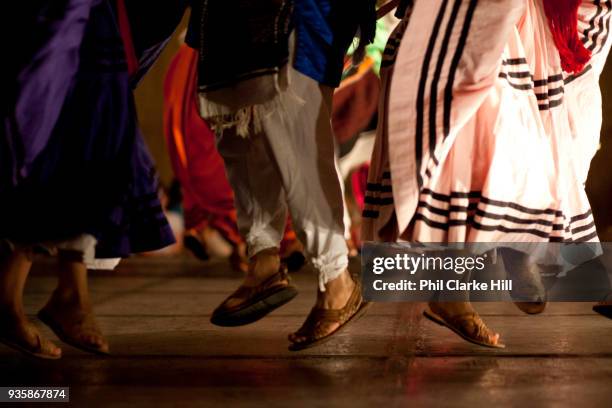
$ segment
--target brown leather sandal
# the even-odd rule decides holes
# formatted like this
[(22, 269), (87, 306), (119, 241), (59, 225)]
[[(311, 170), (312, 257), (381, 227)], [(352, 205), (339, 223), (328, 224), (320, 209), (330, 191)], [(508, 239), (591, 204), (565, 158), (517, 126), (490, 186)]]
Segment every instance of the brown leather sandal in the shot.
[[(307, 339), (299, 342), (293, 342), (289, 347), (289, 351), (298, 351), (313, 347), (322, 344), (327, 341), (334, 335), (338, 333), (342, 330), (350, 323), (355, 321), (364, 315), (371, 303), (365, 302), (361, 294), (362, 290), (361, 283), (357, 282), (347, 302), (343, 308), (339, 309), (324, 309), (316, 307), (313, 308), (301, 328), (294, 334)], [(322, 330), (322, 326), (331, 323), (338, 323), (339, 327), (330, 333), (325, 334)]]
[(428, 309), (423, 312), (424, 316), (435, 323), (448, 328), (468, 342), (485, 347), (502, 349), (506, 346), (501, 343), (492, 343), (490, 340), (493, 334), (488, 328), (477, 313), (473, 312), (466, 313), (451, 317), (446, 319), (439, 315)]
[[(107, 347), (101, 347), (81, 340), (77, 333), (82, 334), (85, 330), (98, 336), (103, 337), (94, 320), (89, 320), (96, 326), (83, 326), (84, 318), (81, 322), (76, 322), (67, 329), (53, 317), (54, 316), (44, 308), (37, 315), (38, 319), (43, 323), (48, 326), (61, 341), (71, 346), (83, 351), (103, 356), (108, 356), (110, 353)], [(89, 318), (93, 318), (91, 315)]]
[(8, 335), (0, 334), (0, 343), (5, 345), (26, 355), (37, 358), (47, 360), (57, 360), (61, 358), (61, 354), (53, 354), (51, 351), (53, 343), (41, 337), (41, 335), (37, 333), (37, 345), (33, 347), (31, 345), (24, 342), (18, 338), (12, 338)]
[[(224, 327), (231, 327), (244, 325), (252, 323), (262, 318), (271, 312), (287, 303), (299, 294), (297, 288), (291, 284), (286, 267), (282, 266), (278, 272), (270, 277), (260, 284), (253, 287), (241, 286), (224, 301), (213, 313), (210, 320), (213, 324)], [(229, 307), (227, 305), (228, 300), (236, 298), (243, 299), (241, 303), (235, 306)]]

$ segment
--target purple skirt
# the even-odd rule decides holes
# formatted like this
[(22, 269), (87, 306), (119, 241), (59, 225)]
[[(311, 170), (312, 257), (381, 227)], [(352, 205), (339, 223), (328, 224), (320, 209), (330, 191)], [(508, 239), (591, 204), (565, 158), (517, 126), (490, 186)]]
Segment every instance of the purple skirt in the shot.
[(97, 239), (96, 258), (124, 257), (132, 253), (159, 249), (175, 241), (158, 199), (156, 177), (152, 161), (138, 129), (135, 105), (121, 36), (118, 30), (114, 2), (105, 0), (70, 0), (65, 2), (53, 2), (36, 16), (38, 23), (31, 40), (24, 45), (27, 58), (18, 58), (13, 69), (18, 74), (11, 86), (9, 109), (4, 113), (0, 139), (0, 239), (28, 244), (69, 239), (81, 234), (91, 234)]

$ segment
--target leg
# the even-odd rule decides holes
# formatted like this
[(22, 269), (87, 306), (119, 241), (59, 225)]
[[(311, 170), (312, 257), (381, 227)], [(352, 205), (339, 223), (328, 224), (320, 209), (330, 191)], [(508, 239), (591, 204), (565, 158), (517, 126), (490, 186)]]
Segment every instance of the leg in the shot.
[[(237, 215), (234, 208), (231, 212), (225, 215), (220, 215), (214, 214), (210, 221), (210, 227), (215, 231), (217, 235), (230, 244), (231, 250), (229, 255), (230, 263), (234, 270), (244, 273), (248, 273), (248, 261), (246, 245), (238, 230), (237, 221)], [(233, 201), (233, 193), (232, 195), (232, 203)]]
[(514, 293), (510, 294), (516, 299), (514, 303), (520, 310), (527, 314), (538, 314), (543, 312), (547, 305), (546, 296), (546, 291), (541, 279), (541, 271), (539, 266), (531, 260), (528, 254), (511, 248), (499, 248), (504, 264), (508, 276), (513, 278)]
[(5, 259), (2, 259), (1, 266), (2, 268), (0, 278), (0, 295), (1, 309), (3, 313), (9, 313), (16, 317), (25, 317), (25, 313), (23, 309), (23, 293), (25, 285), (32, 263), (29, 257), (29, 254), (23, 251), (16, 250), (7, 255)]
[(61, 349), (49, 341), (42, 339), (38, 331), (28, 319), (23, 308), (23, 291), (32, 263), (29, 253), (19, 250), (14, 250), (4, 258), (0, 257), (0, 341), (28, 354), (47, 359), (56, 359), (61, 357)]
[(500, 341), (500, 335), (492, 331), (487, 327), (478, 314), (473, 308), (471, 302), (437, 302), (429, 302), (429, 310), (424, 312), (424, 316), (437, 323), (450, 329), (469, 342), (486, 347), (501, 348), (505, 347)]
[(109, 346), (100, 329), (95, 319), (89, 293), (87, 275), (87, 267), (78, 256), (74, 256), (71, 252), (60, 251), (59, 259), (58, 285), (46, 305), (39, 313), (39, 319), (51, 327), (61, 340), (85, 351), (101, 354), (109, 354)]
[(287, 212), (284, 195), (278, 173), (270, 156), (262, 134), (252, 134), (247, 138), (240, 137), (232, 130), (227, 130), (218, 137), (218, 150), (224, 160), (229, 181), (233, 187), (238, 227), (246, 242), (249, 259), (248, 269), (243, 284), (214, 311), (211, 321), (215, 324), (223, 326), (236, 326), (254, 322), (293, 298), (297, 293), (296, 289), (290, 285), (286, 274), (281, 268), (279, 246), (284, 232), (287, 219)]
[[(247, 139), (237, 135), (232, 130), (228, 130), (218, 137), (218, 150), (224, 160), (229, 181), (234, 191), (234, 197), (239, 231), (246, 241), (248, 256), (252, 257), (264, 250), (272, 248), (278, 248), (284, 233), (287, 215), (287, 210), (280, 180), (270, 156), (263, 136), (259, 134), (252, 134)], [(249, 281), (254, 276), (248, 276)]]
[[(451, 293), (444, 291), (437, 293), (434, 299), (428, 303), (429, 308), (424, 312), (424, 316), (432, 321), (448, 328), (464, 339), (472, 343), (486, 347), (501, 348), (505, 347), (500, 341), (500, 335), (490, 330), (473, 307), (470, 301), (470, 295), (469, 291), (456, 292)], [(460, 280), (466, 283), (472, 279), (472, 275), (469, 271), (461, 275)], [(455, 257), (465, 255), (460, 249), (458, 252), (448, 250), (442, 253), (442, 257), (448, 255), (454, 252)]]
[[(285, 112), (276, 112), (264, 120), (264, 133), (280, 175), (296, 233), (304, 245), (306, 254), (319, 275), (319, 288), (315, 308), (321, 310), (340, 309), (346, 306), (357, 286), (348, 272), (348, 250), (345, 239), (344, 214), (344, 202), (340, 178), (337, 168), (333, 132), (331, 126), (331, 104), (333, 89), (320, 84), (290, 68), (291, 93), (301, 102), (288, 101)], [(338, 329), (344, 322), (331, 320), (317, 326), (318, 337), (325, 337)], [(291, 342), (298, 343), (306, 341), (309, 336), (297, 333), (290, 336)], [(356, 301), (361, 302), (360, 296)]]

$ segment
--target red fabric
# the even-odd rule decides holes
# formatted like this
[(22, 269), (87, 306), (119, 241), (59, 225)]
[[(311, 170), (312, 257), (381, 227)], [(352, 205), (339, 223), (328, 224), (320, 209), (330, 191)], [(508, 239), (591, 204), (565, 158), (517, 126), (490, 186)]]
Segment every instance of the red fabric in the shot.
[(544, 0), (544, 7), (545, 11), (553, 38), (560, 55), (563, 70), (569, 73), (576, 73), (582, 71), (586, 63), (590, 60), (591, 52), (585, 48), (578, 35), (578, 9), (582, 0)]
[(365, 196), (367, 183), (367, 179), (369, 170), (369, 164), (364, 164), (353, 172), (351, 176), (352, 187), (353, 195), (358, 206), (360, 210), (364, 210), (365, 200)]
[(131, 76), (138, 70), (138, 60), (133, 43), (129, 19), (125, 5), (124, 0), (117, 0), (118, 23), (120, 32), (123, 42), (128, 68), (128, 74)]
[(378, 98), (380, 91), (379, 78), (372, 69), (373, 61), (366, 57), (355, 73), (347, 78), (343, 80), (339, 88), (334, 92), (332, 114), (332, 123), (335, 136), (339, 143), (343, 143), (351, 139), (360, 132), (364, 130), (371, 121), (373, 116), (376, 112), (378, 104)]
[(198, 113), (196, 97), (197, 51), (183, 45), (169, 66), (164, 85), (164, 127), (170, 157), (174, 172), (182, 188), (186, 229), (200, 229), (207, 225), (216, 228), (229, 240), (235, 243), (240, 242), (240, 236), (237, 230), (232, 190), (226, 177), (223, 160), (216, 150), (214, 134)]

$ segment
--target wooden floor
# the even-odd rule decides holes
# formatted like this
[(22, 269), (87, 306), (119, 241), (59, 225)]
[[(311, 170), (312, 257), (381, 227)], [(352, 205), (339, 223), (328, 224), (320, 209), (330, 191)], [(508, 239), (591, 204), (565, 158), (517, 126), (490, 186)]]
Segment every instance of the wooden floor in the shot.
[[(309, 272), (300, 272), (294, 276), (301, 293), (294, 301), (257, 323), (241, 328), (218, 328), (209, 323), (210, 312), (239, 283), (239, 277), (231, 274), (224, 263), (201, 263), (188, 259), (138, 258), (124, 262), (116, 273), (91, 274), (91, 286), (99, 319), (111, 342), (113, 357), (104, 358), (88, 355), (65, 346), (63, 359), (58, 362), (31, 361), (0, 345), (0, 385), (58, 385), (71, 387), (71, 405), (81, 407), (195, 406), (328, 407), (366, 407), (442, 406), (446, 407), (513, 406), (525, 407), (566, 406), (612, 406), (612, 321), (594, 314), (590, 304), (551, 304), (543, 315), (524, 316), (512, 304), (478, 304), (477, 308), (490, 326), (502, 333), (507, 350), (490, 350), (467, 344), (450, 332), (420, 318), (422, 305), (402, 303), (374, 305), (366, 316), (327, 344), (308, 351), (296, 353), (287, 351), (287, 334), (299, 326), (312, 304), (317, 282)], [(27, 310), (33, 315), (44, 303), (54, 284), (54, 278), (47, 265), (41, 265), (33, 274), (27, 288)]]

